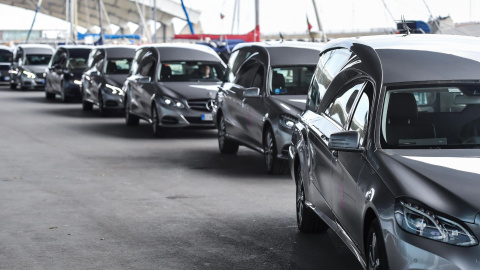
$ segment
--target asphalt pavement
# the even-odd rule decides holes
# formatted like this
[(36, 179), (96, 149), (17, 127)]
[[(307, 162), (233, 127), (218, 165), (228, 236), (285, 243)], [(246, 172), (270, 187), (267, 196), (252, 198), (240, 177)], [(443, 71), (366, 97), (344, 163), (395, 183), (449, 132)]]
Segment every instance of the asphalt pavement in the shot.
[(47, 102), (42, 91), (28, 91), (10, 90), (7, 85), (0, 85), (0, 269), (257, 269), (361, 269), (354, 256), (331, 230), (321, 234), (300, 234), (296, 228), (295, 211), (295, 185), (289, 176), (271, 176), (266, 174), (262, 155), (241, 146), (237, 155), (229, 156), (219, 154), (215, 130), (174, 130), (166, 133), (165, 138), (153, 138), (150, 127), (145, 121), (136, 127), (126, 127), (122, 113), (112, 113), (106, 117), (99, 117), (97, 111), (83, 112), (79, 103), (62, 103), (59, 99)]

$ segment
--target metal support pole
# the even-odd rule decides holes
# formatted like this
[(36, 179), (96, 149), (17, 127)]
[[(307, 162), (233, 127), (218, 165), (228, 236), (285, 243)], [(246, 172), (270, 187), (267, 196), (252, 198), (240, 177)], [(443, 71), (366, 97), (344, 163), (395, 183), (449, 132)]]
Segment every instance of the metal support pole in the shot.
[(153, 17), (154, 27), (152, 35), (152, 42), (154, 43), (158, 42), (156, 41), (157, 19), (157, 7), (156, 0), (153, 0)]
[(320, 18), (318, 12), (318, 11), (315, 0), (312, 0), (317, 21), (319, 30), (322, 34), (322, 42), (327, 42), (327, 37), (325, 31), (323, 29)]
[(181, 0), (181, 4), (183, 8), (184, 12), (186, 16), (187, 21), (191, 32), (191, 34), (195, 34), (194, 31), (193, 26), (189, 18), (189, 16), (186, 8), (184, 4), (183, 0)]
[(104, 39), (103, 21), (102, 16), (102, 0), (97, 0), (97, 7), (99, 15), (99, 19), (100, 35), (99, 45), (103, 45)]
[(26, 42), (27, 43), (29, 42), (29, 38), (35, 22), (37, 14), (41, 6), (42, 0), (39, 0), (37, 6), (34, 16), (32, 23), (32, 24), (27, 35)]
[[(64, 19), (68, 22), (70, 22), (70, 17), (69, 12), (70, 14), (70, 7), (69, 9), (70, 4), (70, 0), (66, 0), (66, 9), (65, 7), (66, 13), (66, 19)], [(66, 40), (65, 39), (65, 44), (68, 45), (69, 41), (70, 33), (71, 29), (70, 28), (70, 24), (69, 26), (68, 24), (66, 33), (67, 32), (65, 36)]]

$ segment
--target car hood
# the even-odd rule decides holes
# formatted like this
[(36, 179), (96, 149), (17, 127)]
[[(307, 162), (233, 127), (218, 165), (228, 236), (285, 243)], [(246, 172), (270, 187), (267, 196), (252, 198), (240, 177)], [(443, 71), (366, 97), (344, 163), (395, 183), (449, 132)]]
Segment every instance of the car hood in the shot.
[(44, 73), (46, 68), (47, 68), (47, 65), (26, 65), (22, 67), (28, 71), (35, 73)]
[(220, 83), (204, 82), (159, 82), (158, 85), (163, 95), (170, 96), (175, 98), (188, 100), (191, 99), (214, 99), (220, 85)]
[(456, 217), (464, 221), (474, 223), (476, 215), (480, 209), (480, 198), (478, 188), (480, 181), (480, 152), (475, 149), (444, 149), (438, 150), (416, 149), (400, 150), (381, 150), (376, 153), (382, 177), (392, 192), (396, 197), (403, 196), (413, 198), (440, 212)]
[(122, 88), (122, 87), (128, 76), (127, 74), (112, 74), (110, 75), (103, 75), (105, 82), (113, 86), (117, 87)]
[(280, 105), (286, 109), (289, 110), (292, 106), (295, 110), (295, 113), (291, 112), (292, 115), (295, 115), (301, 111), (305, 110), (306, 102), (306, 95), (277, 95), (273, 96), (272, 94), (272, 100), (274, 100)]

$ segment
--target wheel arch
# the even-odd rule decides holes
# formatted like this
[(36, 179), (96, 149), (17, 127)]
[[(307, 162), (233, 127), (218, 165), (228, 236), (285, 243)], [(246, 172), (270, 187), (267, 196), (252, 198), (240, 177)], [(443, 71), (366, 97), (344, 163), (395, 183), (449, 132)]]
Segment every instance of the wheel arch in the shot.
[(365, 213), (363, 225), (363, 244), (364, 252), (366, 253), (367, 250), (368, 236), (370, 226), (373, 220), (377, 219), (378, 217), (374, 210), (373, 209), (369, 207), (366, 211)]

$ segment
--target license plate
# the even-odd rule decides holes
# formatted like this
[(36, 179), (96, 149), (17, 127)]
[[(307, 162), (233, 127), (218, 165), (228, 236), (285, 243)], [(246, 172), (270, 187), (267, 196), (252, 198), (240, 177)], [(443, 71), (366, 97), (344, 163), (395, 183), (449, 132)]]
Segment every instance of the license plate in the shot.
[(9, 76), (5, 76), (4, 79), (6, 81), (10, 80), (10, 77)]
[(213, 121), (213, 119), (212, 114), (202, 114), (202, 118), (201, 116), (202, 121)]

